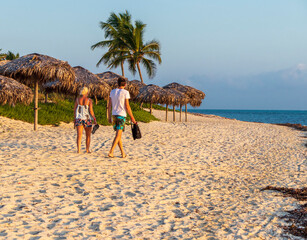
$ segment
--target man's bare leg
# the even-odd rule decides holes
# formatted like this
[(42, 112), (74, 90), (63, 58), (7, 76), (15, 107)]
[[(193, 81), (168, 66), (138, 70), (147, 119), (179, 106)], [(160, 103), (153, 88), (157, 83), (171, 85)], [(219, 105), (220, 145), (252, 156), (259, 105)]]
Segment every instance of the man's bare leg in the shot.
[(125, 152), (124, 152), (122, 140), (121, 138), (118, 143), (118, 145), (120, 149), (122, 156), (122, 158), (125, 158), (126, 156)]
[(116, 146), (119, 142), (121, 140), (122, 130), (117, 130), (116, 133), (111, 149), (108, 155), (110, 157), (114, 157), (114, 151)]

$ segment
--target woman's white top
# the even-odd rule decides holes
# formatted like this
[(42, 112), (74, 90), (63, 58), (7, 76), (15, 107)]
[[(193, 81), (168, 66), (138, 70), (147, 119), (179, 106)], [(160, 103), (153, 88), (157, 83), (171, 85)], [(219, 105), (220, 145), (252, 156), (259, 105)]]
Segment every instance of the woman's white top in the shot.
[(92, 119), (89, 112), (89, 105), (79, 105), (79, 103), (76, 109), (76, 119), (86, 120), (91, 119)]

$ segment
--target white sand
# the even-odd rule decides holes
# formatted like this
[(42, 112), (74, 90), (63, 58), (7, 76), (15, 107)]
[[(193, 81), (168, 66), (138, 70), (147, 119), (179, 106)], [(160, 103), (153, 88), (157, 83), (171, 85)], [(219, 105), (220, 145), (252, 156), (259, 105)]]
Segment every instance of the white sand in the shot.
[[(106, 157), (114, 135), (112, 127), (101, 127), (92, 138), (92, 154), (76, 154), (76, 134), (72, 124), (63, 124), (59, 127), (39, 126), (38, 131), (34, 133), (32, 124), (0, 117), (0, 235), (0, 239), (169, 239), (284, 239), (280, 226), (286, 224), (278, 217), (297, 206), (297, 201), (292, 198), (283, 198), (279, 193), (259, 190), (268, 185), (299, 188), (307, 185), (307, 171), (306, 150), (301, 132), (286, 127), (256, 123), (249, 123), (226, 119), (203, 117), (189, 115), (190, 123), (154, 122), (147, 124), (140, 123), (143, 138), (133, 142), (129, 126), (124, 134), (123, 141), (128, 155), (126, 159)], [(155, 115), (164, 119), (164, 112), (154, 111)], [(117, 149), (114, 155), (121, 156)]]

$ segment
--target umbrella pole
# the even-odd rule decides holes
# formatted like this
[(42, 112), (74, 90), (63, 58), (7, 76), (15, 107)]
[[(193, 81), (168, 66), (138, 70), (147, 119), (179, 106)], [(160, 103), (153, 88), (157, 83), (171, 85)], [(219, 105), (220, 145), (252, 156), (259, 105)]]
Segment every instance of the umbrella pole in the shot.
[(166, 104), (166, 123), (168, 120), (168, 104)]
[(173, 105), (173, 120), (175, 123), (175, 105)]
[(187, 122), (187, 104), (185, 104), (185, 122)]
[(152, 114), (152, 101), (150, 104), (150, 114)]
[(45, 93), (45, 103), (49, 102), (48, 101), (48, 93)]
[(38, 130), (37, 129), (38, 119), (38, 82), (36, 79), (35, 84), (34, 99), (35, 103), (34, 101), (34, 131)]
[(106, 108), (106, 112), (107, 120), (109, 119), (109, 97), (107, 100)]
[(180, 123), (182, 120), (182, 104), (180, 104)]

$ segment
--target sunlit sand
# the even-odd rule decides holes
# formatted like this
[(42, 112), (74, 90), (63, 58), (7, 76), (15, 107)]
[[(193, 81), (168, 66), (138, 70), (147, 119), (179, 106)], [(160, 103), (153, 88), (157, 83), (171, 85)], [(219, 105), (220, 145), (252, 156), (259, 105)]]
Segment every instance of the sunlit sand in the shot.
[[(250, 123), (216, 117), (205, 117), (189, 115), (189, 123), (153, 122), (148, 124), (140, 123), (143, 139), (133, 141), (129, 125), (122, 137), (128, 157), (123, 160), (118, 149), (114, 152), (115, 158), (106, 157), (114, 136), (113, 127), (101, 127), (92, 137), (91, 154), (76, 154), (76, 133), (72, 124), (62, 124), (58, 127), (48, 126), (39, 126), (38, 131), (34, 133), (32, 124), (0, 117), (0, 164), (1, 168), (0, 201), (0, 236), (9, 239), (62, 239), (248, 239), (281, 239), (282, 230), (279, 226), (286, 224), (279, 218), (287, 210), (293, 209), (297, 203), (294, 199), (281, 197), (278, 193), (259, 190), (269, 185), (284, 187), (302, 187), (307, 184), (306, 149), (300, 132), (287, 127), (257, 123)], [(154, 110), (153, 114), (164, 121), (165, 112)], [(85, 152), (84, 140), (81, 152)], [(172, 120), (172, 112), (168, 118)]]

